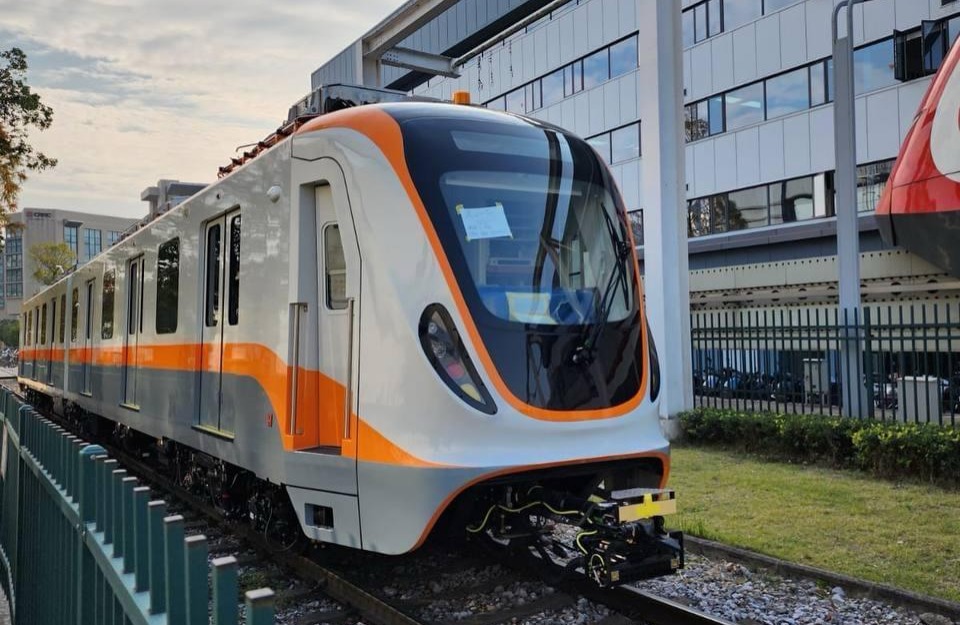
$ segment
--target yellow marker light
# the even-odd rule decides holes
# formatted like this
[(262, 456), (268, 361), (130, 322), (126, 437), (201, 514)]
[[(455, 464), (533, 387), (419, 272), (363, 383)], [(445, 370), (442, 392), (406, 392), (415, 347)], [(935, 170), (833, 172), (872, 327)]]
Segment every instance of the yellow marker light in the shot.
[(469, 383), (465, 383), (460, 385), (461, 389), (468, 395), (474, 399), (479, 402), (483, 401), (481, 396), (478, 390), (473, 384)]

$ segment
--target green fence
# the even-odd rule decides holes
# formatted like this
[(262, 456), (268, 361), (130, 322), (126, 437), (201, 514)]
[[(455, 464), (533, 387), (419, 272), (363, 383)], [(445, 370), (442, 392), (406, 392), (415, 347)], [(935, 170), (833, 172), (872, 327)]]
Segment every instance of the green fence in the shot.
[[(164, 500), (151, 500), (151, 492), (99, 446), (86, 443), (55, 424), (3, 388), (0, 392), (0, 422), (3, 436), (0, 461), (0, 579), (9, 599), (14, 625), (78, 624), (235, 625), (239, 622), (237, 563), (233, 557), (219, 558), (208, 564), (208, 548), (205, 536), (185, 536), (184, 519), (178, 515), (168, 516)], [(274, 624), (274, 595), (264, 588), (245, 594), (247, 625)]]

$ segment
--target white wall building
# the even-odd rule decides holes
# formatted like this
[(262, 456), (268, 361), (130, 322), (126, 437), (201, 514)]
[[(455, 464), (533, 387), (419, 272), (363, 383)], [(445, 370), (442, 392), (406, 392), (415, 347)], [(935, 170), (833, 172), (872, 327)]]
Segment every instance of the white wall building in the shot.
[[(832, 171), (834, 167), (831, 38), (831, 15), (836, 0), (682, 0), (684, 33), (683, 51), (687, 143), (685, 147), (691, 268), (706, 268), (835, 255)], [(468, 90), (475, 102), (537, 117), (587, 138), (609, 162), (630, 210), (642, 209), (639, 101), (651, 95), (637, 77), (638, 6), (651, 0), (574, 0), (550, 3), (542, 0), (463, 0), (402, 42), (405, 47), (456, 58), (486, 41), (481, 52), (464, 60), (459, 79), (436, 77), (384, 67), (382, 84), (448, 100), (455, 90)], [(871, 213), (932, 73), (960, 31), (960, 3), (956, 0), (873, 0), (856, 7), (853, 33), (856, 49), (857, 127), (862, 250), (883, 250)], [(356, 81), (355, 50), (352, 46), (313, 73), (313, 85)], [(548, 5), (552, 11), (512, 34), (512, 26)], [(633, 214), (639, 226), (642, 213)]]

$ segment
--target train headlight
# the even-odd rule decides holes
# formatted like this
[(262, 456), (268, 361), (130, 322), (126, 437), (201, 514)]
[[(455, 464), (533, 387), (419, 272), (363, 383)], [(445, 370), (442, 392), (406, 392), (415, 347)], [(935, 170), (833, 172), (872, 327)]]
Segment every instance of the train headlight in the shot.
[(429, 361), (439, 376), (453, 392), (469, 405), (487, 414), (493, 414), (497, 411), (493, 400), (479, 376), (465, 348), (453, 321), (444, 307), (439, 304), (432, 304), (423, 311), (419, 326), (419, 336), (422, 347)]

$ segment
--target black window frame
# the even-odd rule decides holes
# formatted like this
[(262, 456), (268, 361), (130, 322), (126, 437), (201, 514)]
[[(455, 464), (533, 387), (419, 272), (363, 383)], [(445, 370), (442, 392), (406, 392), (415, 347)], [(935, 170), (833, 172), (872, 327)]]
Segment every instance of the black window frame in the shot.
[(71, 308), (72, 312), (71, 325), (71, 343), (78, 340), (80, 301), (80, 296), (79, 287), (74, 287), (71, 296)]
[[(157, 267), (155, 321), (155, 331), (157, 335), (175, 333), (178, 326), (179, 282), (180, 236), (171, 239), (159, 245), (157, 255)], [(169, 260), (169, 250), (173, 250), (173, 261)]]
[[(206, 327), (216, 327), (219, 323), (218, 315), (220, 307), (220, 283), (222, 274), (221, 257), (222, 240), (223, 240), (221, 223), (217, 222), (207, 225), (205, 239), (205, 274), (204, 323)], [(211, 238), (215, 232), (217, 238), (215, 247)]]
[(111, 268), (104, 272), (101, 288), (101, 338), (105, 340), (112, 339), (115, 333), (115, 318), (116, 272), (116, 268)]
[(228, 225), (229, 243), (226, 256), (227, 268), (224, 287), (229, 286), (227, 302), (227, 323), (231, 326), (238, 326), (239, 313), (240, 273), (241, 259), (242, 215), (238, 213), (230, 217)]

